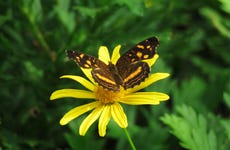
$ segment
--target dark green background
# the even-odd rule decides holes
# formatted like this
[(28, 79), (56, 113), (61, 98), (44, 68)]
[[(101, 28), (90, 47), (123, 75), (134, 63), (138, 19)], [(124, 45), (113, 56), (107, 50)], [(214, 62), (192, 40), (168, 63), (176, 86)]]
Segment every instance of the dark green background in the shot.
[(116, 0), (112, 1), (100, 0), (96, 1), (74, 0), (52, 0), (48, 1), (42, 0), (11, 0), (5, 1), (1, 0), (0, 5), (0, 61), (0, 149), (8, 150), (51, 149), (62, 150), (75, 149), (109, 149), (114, 150), (131, 149), (123, 131), (111, 120), (105, 138), (99, 138), (97, 131), (97, 122), (92, 126), (85, 137), (78, 136), (79, 125), (87, 114), (73, 121), (68, 126), (60, 126), (59, 121), (66, 111), (92, 100), (61, 99), (56, 101), (49, 101), (50, 94), (55, 90), (65, 88), (82, 88), (79, 84), (67, 79), (60, 80), (59, 77), (66, 74), (83, 75), (73, 62), (67, 60), (65, 53), (66, 49), (74, 49), (96, 56), (99, 45), (106, 45), (110, 51), (118, 44), (122, 45), (121, 52), (125, 52), (132, 46), (148, 37), (157, 36), (161, 42), (158, 50), (160, 57), (151, 72), (167, 72), (171, 74), (170, 78), (160, 81), (145, 89), (147, 91), (157, 91), (166, 93), (170, 95), (170, 100), (155, 106), (131, 106), (123, 105), (128, 117), (129, 126), (128, 130), (132, 137), (137, 149), (150, 150), (188, 149), (199, 150), (225, 150), (230, 149), (230, 55), (230, 0), (146, 0), (142, 1), (136, 0)]

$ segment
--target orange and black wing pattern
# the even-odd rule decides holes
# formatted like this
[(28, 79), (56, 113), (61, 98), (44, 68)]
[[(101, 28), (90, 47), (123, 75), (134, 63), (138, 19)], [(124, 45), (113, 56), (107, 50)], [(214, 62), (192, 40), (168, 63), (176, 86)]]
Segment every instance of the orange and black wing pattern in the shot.
[(114, 79), (112, 72), (109, 69), (108, 65), (107, 65), (102, 61), (97, 58), (77, 51), (68, 50), (67, 52), (66, 50), (67, 55), (69, 58), (69, 59), (73, 60), (81, 67), (85, 69), (92, 69), (91, 73), (93, 78), (95, 81), (97, 83), (104, 88), (108, 90), (117, 91), (119, 90), (119, 86)]
[(123, 55), (119, 58), (116, 64), (112, 64), (111, 62), (108, 62), (108, 65), (99, 59), (89, 55), (76, 51), (70, 50), (66, 51), (68, 57), (73, 60), (81, 67), (87, 69), (92, 69), (91, 74), (96, 83), (97, 83), (105, 89), (116, 92), (120, 90), (120, 85), (125, 89), (134, 87), (134, 86), (138, 85), (145, 80), (148, 76), (150, 72), (150, 67), (147, 63), (142, 61), (143, 60), (149, 59), (153, 58), (156, 53), (156, 49), (159, 44), (157, 37), (153, 37), (145, 40), (139, 43), (129, 50)]
[(139, 43), (129, 50), (119, 58), (116, 64), (117, 69), (123, 80), (123, 85), (125, 89), (134, 87), (134, 86), (138, 85), (145, 80), (148, 76), (150, 72), (150, 67), (147, 63), (142, 61), (143, 60), (145, 60), (153, 58), (156, 53), (157, 46), (159, 45), (159, 42), (157, 38), (155, 37), (151, 37)]

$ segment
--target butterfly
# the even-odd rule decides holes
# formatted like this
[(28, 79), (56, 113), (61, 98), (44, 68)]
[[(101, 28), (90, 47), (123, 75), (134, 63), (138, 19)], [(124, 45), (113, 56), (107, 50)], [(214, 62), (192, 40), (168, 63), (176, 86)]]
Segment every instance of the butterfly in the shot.
[(144, 81), (149, 75), (150, 71), (150, 67), (148, 63), (141, 61), (153, 58), (156, 53), (156, 49), (159, 44), (159, 40), (155, 37), (151, 37), (137, 44), (132, 48), (125, 53), (117, 60), (116, 64), (113, 64), (110, 62), (107, 64), (97, 58), (78, 51), (68, 50), (66, 52), (69, 59), (73, 60), (81, 67), (87, 69), (92, 69), (91, 73), (93, 78), (97, 84), (105, 89), (116, 92), (120, 90), (120, 85), (125, 89), (132, 88), (137, 85)]

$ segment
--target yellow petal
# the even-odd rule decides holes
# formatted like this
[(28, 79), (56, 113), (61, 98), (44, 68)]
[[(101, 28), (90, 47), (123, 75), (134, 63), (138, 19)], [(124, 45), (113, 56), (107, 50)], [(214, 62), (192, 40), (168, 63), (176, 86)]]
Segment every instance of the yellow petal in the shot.
[(99, 117), (102, 111), (103, 111), (104, 105), (98, 105), (100, 106), (96, 106), (98, 107), (94, 109), (83, 121), (80, 126), (79, 130), (79, 134), (83, 136), (85, 135), (89, 128)]
[(130, 88), (125, 91), (128, 93), (135, 92), (148, 86), (153, 83), (157, 81), (165, 78), (169, 76), (169, 74), (167, 73), (155, 73), (153, 74), (152, 74), (143, 82), (139, 85), (135, 86), (134, 88)]
[(148, 63), (149, 67), (150, 66), (154, 65), (159, 56), (157, 53), (155, 56), (154, 54), (154, 57), (150, 59), (144, 60), (142, 61)]
[(116, 64), (117, 61), (120, 57), (120, 51), (119, 53), (121, 46), (122, 45), (117, 45), (114, 49), (112, 54), (111, 61), (113, 64)]
[(91, 110), (98, 106), (101, 103), (98, 101), (96, 101), (94, 102), (80, 106), (76, 107), (73, 109), (69, 111), (64, 115), (60, 121), (61, 126), (62, 125), (65, 125), (71, 121), (72, 120), (78, 117), (86, 112)]
[(125, 114), (123, 109), (121, 105), (118, 103), (113, 103), (115, 104), (111, 105), (111, 114), (115, 122), (122, 128), (126, 128), (128, 125), (126, 114)]
[(52, 93), (50, 97), (50, 100), (53, 100), (61, 98), (69, 97), (76, 98), (82, 98), (95, 99), (95, 94), (89, 91), (82, 90), (72, 89), (60, 89), (62, 90), (57, 90)]
[(132, 93), (124, 96), (124, 97), (120, 99), (120, 102), (127, 104), (134, 105), (147, 105), (145, 104), (155, 105), (159, 104), (162, 101), (164, 101), (169, 99), (169, 96), (167, 94), (156, 92), (135, 92), (137, 93)]
[(92, 69), (87, 69), (81, 68), (81, 69), (88, 79), (94, 84), (95, 84), (95, 82), (93, 78), (92, 79), (92, 74), (91, 73)]
[(107, 48), (108, 47), (102, 46), (100, 46), (98, 54), (98, 58), (106, 64), (107, 64), (107, 66), (110, 61), (110, 57), (109, 52)]
[(94, 91), (95, 87), (96, 86), (84, 78), (79, 76), (69, 75), (65, 75), (60, 77), (61, 78), (69, 78), (78, 82), (88, 89), (92, 91)]
[(99, 122), (98, 126), (99, 134), (101, 137), (104, 137), (106, 133), (106, 129), (107, 125), (110, 120), (111, 116), (111, 107), (110, 105), (106, 105), (104, 108), (102, 113), (101, 114), (100, 119), (99, 117)]

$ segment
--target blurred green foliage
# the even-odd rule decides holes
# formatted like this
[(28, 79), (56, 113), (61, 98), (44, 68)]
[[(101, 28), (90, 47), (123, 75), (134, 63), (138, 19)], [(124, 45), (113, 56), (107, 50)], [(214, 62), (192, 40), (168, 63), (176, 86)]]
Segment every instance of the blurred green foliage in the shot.
[(122, 52), (128, 50), (131, 46), (144, 39), (153, 36), (158, 36), (160, 43), (158, 50), (160, 58), (152, 69), (152, 72), (167, 72), (171, 74), (170, 79), (159, 81), (145, 90), (170, 93), (171, 99), (156, 106), (124, 106), (128, 117), (129, 125), (128, 129), (138, 149), (153, 150), (184, 149), (201, 150), (225, 150), (230, 149), (230, 48), (230, 0), (205, 0), (201, 1), (159, 0), (129, 0), (117, 0), (111, 1), (101, 0), (95, 1), (73, 0), (52, 0), (48, 1), (42, 0), (9, 0), (0, 2), (0, 58), (1, 62), (0, 69), (0, 92), (1, 96), (0, 107), (0, 149), (15, 150), (24, 149), (74, 149), (131, 149), (122, 130), (111, 121), (105, 138), (99, 138), (97, 134), (97, 127), (95, 123), (84, 138), (78, 135), (78, 129), (83, 117), (75, 120), (66, 126), (59, 126), (59, 119), (70, 109), (80, 105), (85, 101), (64, 99), (53, 102), (49, 101), (50, 94), (55, 90), (66, 87), (81, 88), (79, 85), (67, 80), (59, 80), (60, 75), (71, 74), (83, 75), (73, 62), (66, 61), (65, 49), (77, 49), (95, 56), (100, 45), (106, 45), (111, 50), (118, 44), (122, 44)]

